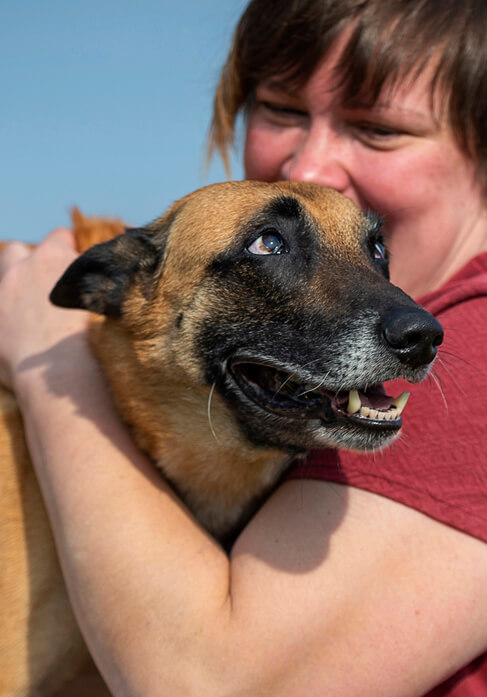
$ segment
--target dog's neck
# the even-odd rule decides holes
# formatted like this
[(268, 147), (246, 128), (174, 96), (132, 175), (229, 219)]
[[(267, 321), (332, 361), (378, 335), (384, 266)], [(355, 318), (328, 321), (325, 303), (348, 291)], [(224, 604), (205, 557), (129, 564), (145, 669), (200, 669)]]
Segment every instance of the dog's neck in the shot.
[(114, 324), (94, 322), (90, 336), (92, 346), (105, 371), (117, 406), (123, 418), (131, 428), (137, 444), (158, 466), (202, 524), (220, 540), (242, 525), (265, 495), (274, 485), (291, 460), (290, 456), (279, 450), (256, 447), (243, 437), (230, 410), (221, 397), (205, 385), (190, 384), (174, 364), (165, 365), (163, 360), (153, 369), (142, 363), (123, 329)]

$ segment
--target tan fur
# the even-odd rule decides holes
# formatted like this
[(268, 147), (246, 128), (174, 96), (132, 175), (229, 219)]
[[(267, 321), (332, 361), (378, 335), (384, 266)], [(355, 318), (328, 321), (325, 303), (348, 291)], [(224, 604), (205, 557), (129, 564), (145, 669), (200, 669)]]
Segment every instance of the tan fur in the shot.
[[(218, 305), (219, 299), (205, 289), (204, 273), (208, 263), (227, 247), (242, 226), (279, 193), (295, 195), (318, 226), (327, 246), (352, 267), (364, 264), (356, 233), (360, 214), (353, 204), (335, 193), (313, 185), (287, 184), (266, 185), (253, 182), (208, 187), (177, 202), (164, 216), (147, 227), (155, 234), (169, 223), (170, 233), (156, 294), (149, 302), (140, 286), (135, 285), (125, 302), (122, 321), (111, 319), (93, 322), (90, 341), (106, 372), (122, 417), (131, 425), (136, 440), (155, 462), (165, 462), (166, 471), (203, 523), (217, 533), (222, 518), (234, 507), (238, 513), (247, 503), (253, 491), (273, 482), (289, 458), (280, 451), (255, 447), (244, 438), (225, 402), (205, 384), (202, 368), (192, 353), (194, 319)], [(0, 509), (0, 697), (52, 695), (70, 678), (78, 675), (89, 658), (67, 600), (46, 515), (24, 441), (21, 418), (13, 395), (0, 390)], [(122, 223), (86, 219), (75, 209), (73, 222), (80, 251), (94, 243), (108, 239), (122, 232)], [(188, 322), (177, 335), (172, 329), (180, 311), (185, 311)]]
[[(46, 695), (56, 695), (60, 686), (67, 685), (82, 672), (87, 681), (86, 686), (75, 685), (73, 689), (82, 690), (75, 697), (102, 695), (107, 693), (98, 676), (91, 678), (92, 664), (69, 603), (45, 509), (25, 441), (21, 416), (14, 396), (0, 386), (0, 509), (1, 513), (0, 538), (0, 697), (34, 697)], [(82, 252), (94, 244), (111, 238), (122, 233), (124, 228), (122, 222), (85, 217), (74, 207), (72, 215), (78, 250)], [(0, 252), (7, 244), (0, 243)]]

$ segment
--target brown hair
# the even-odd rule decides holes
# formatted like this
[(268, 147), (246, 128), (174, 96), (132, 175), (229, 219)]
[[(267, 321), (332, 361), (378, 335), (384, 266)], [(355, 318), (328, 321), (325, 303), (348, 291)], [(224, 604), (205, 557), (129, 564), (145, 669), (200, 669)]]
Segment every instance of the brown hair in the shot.
[(431, 89), (432, 103), (441, 107), (448, 118), (457, 142), (465, 154), (472, 159), (487, 191), (487, 0), (251, 0), (236, 29), (232, 48), (222, 72), (215, 98), (213, 118), (210, 135), (210, 152), (217, 148), (228, 170), (228, 148), (233, 142), (236, 117), (241, 109), (249, 111), (257, 83), (277, 75), (286, 77), (294, 88), (304, 85), (319, 62), (345, 27), (351, 27), (352, 31), (342, 55), (338, 69), (345, 100), (374, 103), (384, 88), (393, 88), (399, 79), (416, 78), (432, 58), (434, 67)]

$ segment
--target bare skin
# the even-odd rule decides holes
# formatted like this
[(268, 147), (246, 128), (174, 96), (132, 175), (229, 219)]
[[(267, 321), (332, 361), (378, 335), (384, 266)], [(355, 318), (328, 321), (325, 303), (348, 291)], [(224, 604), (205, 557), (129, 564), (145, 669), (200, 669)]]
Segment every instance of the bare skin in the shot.
[[(114, 411), (107, 390), (85, 340), (85, 314), (51, 308), (46, 299), (53, 284), (75, 255), (69, 231), (59, 230), (32, 253), (21, 244), (8, 248), (0, 258), (0, 379), (15, 388), (24, 416), (29, 442), (48, 507), (74, 609), (91, 650), (115, 696), (156, 696), (341, 697), (419, 697), (487, 649), (487, 545), (395, 502), (361, 490), (320, 481), (296, 480), (283, 484), (240, 535), (229, 558), (195, 522), (133, 444)], [(417, 294), (430, 290), (485, 246), (485, 206), (468, 161), (458, 151), (448, 130), (415, 134), (393, 122), (389, 136), (368, 134), (367, 139), (403, 144), (400, 148), (372, 149), (350, 132), (333, 104), (318, 104), (320, 82), (328, 71), (322, 67), (299, 96), (278, 94), (280, 113), (284, 95), (285, 126), (274, 115), (275, 86), (261, 86), (250, 121), (246, 149), (246, 169), (249, 177), (311, 179), (334, 186), (364, 206), (377, 207), (385, 214), (394, 256), (393, 278)], [(449, 215), (433, 226), (433, 215), (441, 215), (445, 205)], [(450, 156), (456, 158), (457, 178), (449, 170)], [(375, 189), (367, 189), (368, 178), (375, 176)], [(416, 185), (424, 169), (429, 178)], [(337, 178), (325, 181), (325, 169)], [(380, 167), (391, 167), (380, 180)], [(354, 156), (344, 167), (342, 157)], [(389, 196), (395, 204), (384, 209)]]
[(391, 256), (391, 279), (415, 298), (439, 287), (470, 259), (487, 249), (487, 210), (484, 194), (475, 174), (474, 166), (462, 153), (447, 122), (431, 111), (429, 91), (430, 74), (427, 70), (415, 83), (386, 94), (372, 107), (351, 106), (344, 103), (340, 91), (334, 90), (333, 70), (341, 48), (340, 42), (300, 91), (290, 90), (283, 81), (278, 79), (259, 85), (248, 125), (244, 154), (247, 178), (274, 181), (290, 179), (311, 181), (336, 189), (351, 199), (364, 210), (375, 210), (383, 215)]
[[(49, 509), (74, 608), (94, 656), (115, 695), (317, 695), (399, 695), (420, 695), (487, 648), (487, 550), (484, 544), (401, 505), (360, 490), (314, 481), (291, 481), (281, 487), (241, 535), (228, 559), (218, 545), (198, 526), (133, 445), (114, 412), (107, 392), (84, 338), (84, 313), (58, 310), (44, 300), (55, 279), (74, 256), (69, 231), (57, 231), (34, 254), (18, 244), (3, 254), (0, 264), (3, 279), (0, 285), (2, 380), (13, 385), (19, 397), (35, 462)], [(450, 627), (461, 628), (462, 642)]]

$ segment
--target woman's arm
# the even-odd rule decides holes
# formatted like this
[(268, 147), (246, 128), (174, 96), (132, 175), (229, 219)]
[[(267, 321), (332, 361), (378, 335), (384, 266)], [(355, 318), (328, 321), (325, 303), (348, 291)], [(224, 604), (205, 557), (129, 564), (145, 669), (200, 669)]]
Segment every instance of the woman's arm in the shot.
[(239, 538), (229, 558), (199, 526), (132, 443), (114, 411), (105, 384), (85, 342), (85, 315), (48, 306), (48, 291), (73, 256), (69, 234), (61, 230), (32, 255), (10, 251), (0, 264), (5, 276), (0, 285), (0, 376), (14, 385), (24, 415), (29, 443), (48, 508), (73, 605), (94, 656), (115, 695), (279, 696), (368, 695), (420, 695), (487, 648), (487, 549), (482, 543), (396, 503), (356, 489), (314, 481), (291, 481), (280, 487)]

